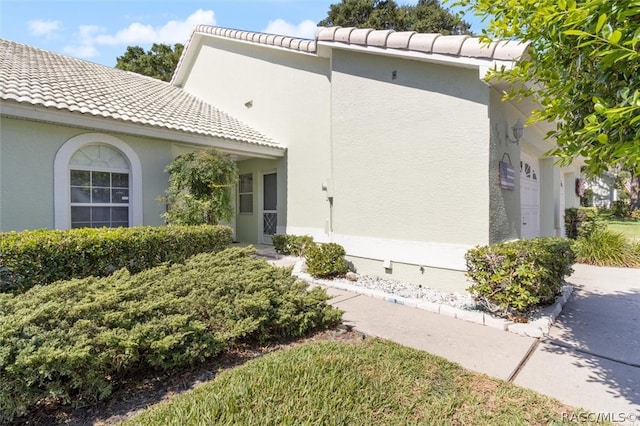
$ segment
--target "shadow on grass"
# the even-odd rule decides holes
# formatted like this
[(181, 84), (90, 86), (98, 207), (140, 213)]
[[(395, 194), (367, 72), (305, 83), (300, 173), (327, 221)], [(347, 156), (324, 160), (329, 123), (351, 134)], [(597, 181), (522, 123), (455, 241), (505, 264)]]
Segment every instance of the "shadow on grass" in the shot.
[(608, 268), (606, 275), (607, 283), (603, 285), (589, 279), (568, 279), (576, 288), (570, 300), (565, 306), (554, 327), (554, 331), (547, 341), (550, 345), (545, 345), (545, 350), (553, 353), (570, 355), (576, 367), (589, 369), (589, 382), (604, 384), (614, 399), (621, 399), (638, 408), (636, 413), (640, 417), (640, 270), (636, 269)]
[(153, 405), (170, 399), (214, 378), (223, 371), (243, 364), (271, 352), (314, 341), (330, 341), (356, 343), (362, 342), (365, 337), (361, 333), (339, 326), (337, 328), (312, 332), (308, 336), (297, 339), (286, 339), (266, 345), (238, 345), (225, 352), (221, 356), (195, 367), (178, 371), (160, 373), (148, 372), (141, 372), (121, 381), (111, 396), (105, 401), (74, 409), (68, 406), (61, 406), (49, 409), (45, 408), (30, 413), (24, 417), (18, 418), (10, 425), (62, 425), (69, 426), (92, 425), (116, 425)]

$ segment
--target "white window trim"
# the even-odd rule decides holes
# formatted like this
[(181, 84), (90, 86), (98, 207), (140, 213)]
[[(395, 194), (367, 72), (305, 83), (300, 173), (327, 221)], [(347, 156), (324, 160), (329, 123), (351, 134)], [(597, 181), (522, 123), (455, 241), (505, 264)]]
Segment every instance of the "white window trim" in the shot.
[(56, 154), (54, 162), (54, 224), (56, 229), (69, 229), (71, 225), (70, 220), (70, 178), (69, 173), (70, 167), (69, 162), (74, 153), (79, 149), (87, 145), (100, 144), (109, 145), (118, 150), (126, 157), (130, 166), (130, 184), (129, 222), (130, 226), (141, 226), (143, 222), (142, 177), (142, 168), (139, 158), (133, 149), (120, 139), (109, 135), (97, 133), (87, 133), (71, 138), (60, 147)]
[[(239, 174), (238, 189), (238, 206), (237, 210), (239, 215), (254, 215), (254, 175), (253, 171), (248, 173), (243, 173)], [(240, 208), (240, 197), (243, 195), (251, 195), (251, 212), (242, 212)], [(241, 192), (240, 178), (247, 175), (250, 175), (252, 180), (252, 187), (250, 192)]]

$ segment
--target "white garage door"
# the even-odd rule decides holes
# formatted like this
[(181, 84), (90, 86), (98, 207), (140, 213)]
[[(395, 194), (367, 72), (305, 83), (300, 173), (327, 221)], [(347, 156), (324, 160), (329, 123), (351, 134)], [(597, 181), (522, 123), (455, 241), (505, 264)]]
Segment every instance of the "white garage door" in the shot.
[(564, 176), (561, 172), (560, 181), (559, 207), (559, 224), (558, 222), (559, 230), (559, 237), (565, 237), (566, 235), (564, 223), (565, 217), (565, 196), (566, 198), (565, 189), (565, 181)]
[(521, 167), (520, 180), (521, 214), (521, 238), (531, 238), (538, 237), (540, 233), (539, 216), (539, 164), (538, 160), (521, 153), (520, 169)]

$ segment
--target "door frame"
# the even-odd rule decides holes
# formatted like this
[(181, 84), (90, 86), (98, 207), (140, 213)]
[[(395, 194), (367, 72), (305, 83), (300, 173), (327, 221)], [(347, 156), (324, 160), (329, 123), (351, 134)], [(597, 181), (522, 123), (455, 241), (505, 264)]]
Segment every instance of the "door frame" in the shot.
[[(277, 169), (268, 169), (260, 172), (259, 197), (259, 231), (258, 240), (263, 244), (273, 245), (272, 239), (270, 234), (265, 234), (264, 223), (264, 217), (265, 213), (272, 213), (276, 215), (276, 228), (277, 230), (278, 210), (277, 200), (278, 194), (278, 176)], [(265, 210), (264, 207), (265, 198), (264, 194), (265, 188), (265, 175), (275, 174), (276, 176), (275, 182), (276, 196), (276, 210)]]
[[(534, 238), (540, 236), (540, 193), (541, 189), (540, 184), (540, 163), (538, 159), (523, 152), (521, 152), (520, 159), (521, 166), (520, 175), (520, 215), (521, 219), (520, 238)], [(523, 228), (526, 224), (525, 220), (531, 220), (531, 218), (525, 218), (523, 210), (523, 179), (527, 179), (530, 182), (535, 182), (536, 188), (536, 197), (535, 201), (536, 211), (534, 219), (537, 232), (524, 235)], [(531, 169), (531, 173), (533, 177), (531, 179), (524, 177), (525, 173), (523, 169), (526, 163)]]

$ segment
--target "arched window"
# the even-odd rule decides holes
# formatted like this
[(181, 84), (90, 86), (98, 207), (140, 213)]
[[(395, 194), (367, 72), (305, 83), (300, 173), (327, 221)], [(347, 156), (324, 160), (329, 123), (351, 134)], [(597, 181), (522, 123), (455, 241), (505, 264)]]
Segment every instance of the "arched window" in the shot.
[(66, 142), (57, 153), (54, 166), (55, 216), (55, 226), (59, 229), (86, 227), (113, 227), (142, 225), (141, 168), (137, 155), (126, 143), (112, 136), (99, 134), (85, 134), (73, 138)]

